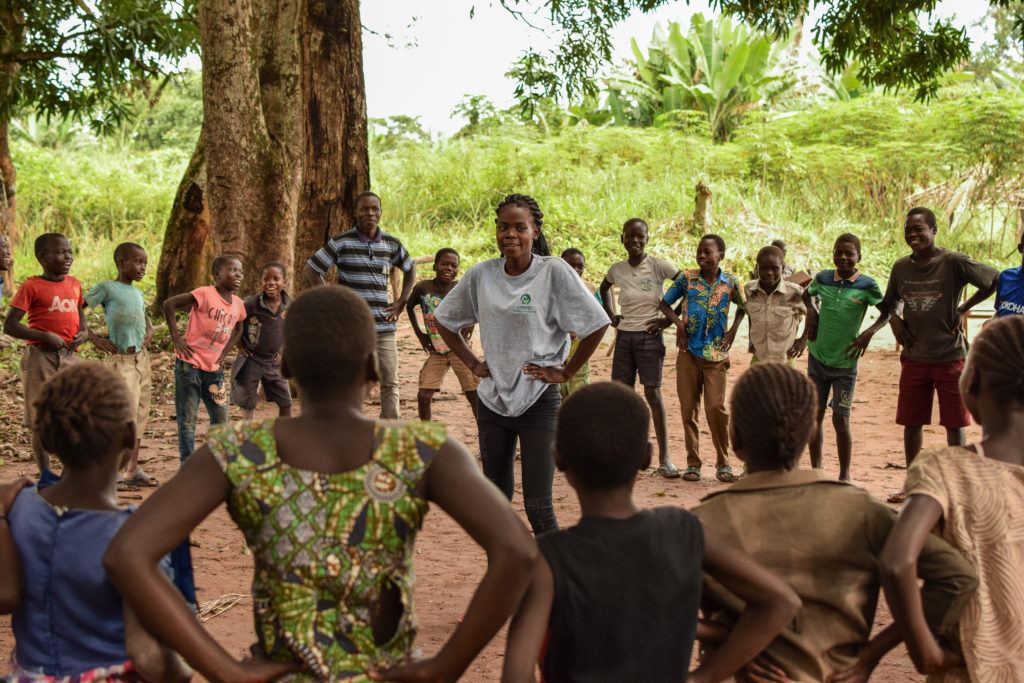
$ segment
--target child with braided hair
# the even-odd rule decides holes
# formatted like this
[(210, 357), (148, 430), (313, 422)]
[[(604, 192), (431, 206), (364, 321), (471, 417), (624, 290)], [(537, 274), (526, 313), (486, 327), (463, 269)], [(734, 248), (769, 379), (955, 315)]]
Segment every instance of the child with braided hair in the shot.
[[(799, 596), (803, 604), (791, 625), (773, 640), (749, 671), (776, 681), (780, 675), (795, 681), (866, 681), (882, 656), (900, 642), (899, 630), (890, 625), (869, 641), (881, 585), (879, 557), (895, 518), (893, 511), (860, 488), (822, 478), (818, 470), (798, 470), (797, 465), (814, 425), (817, 402), (815, 387), (807, 377), (784, 364), (754, 364), (736, 383), (730, 402), (732, 444), (737, 455), (748, 467), (748, 476), (729, 488), (706, 497), (692, 512), (728, 546), (741, 550), (785, 580)], [(973, 568), (949, 544), (934, 536), (924, 544), (918, 574), (924, 581), (922, 593), (932, 628), (948, 631), (977, 582)], [(732, 592), (711, 577), (705, 581), (705, 617), (730, 629), (744, 603)]]
[[(543, 214), (534, 198), (513, 193), (496, 207), (496, 241), (502, 257), (484, 261), (470, 268), (434, 312), (444, 342), (482, 381), (478, 389), (478, 429), (484, 473), (511, 500), (513, 495), (516, 442), (520, 442), (524, 508), (535, 534), (558, 528), (552, 502), (553, 456), (556, 416), (561, 399), (558, 385), (571, 381), (596, 350), (609, 324), (608, 315), (575, 271), (563, 259), (541, 254)], [(458, 331), (479, 323), (485, 361), (476, 356)], [(579, 338), (579, 346), (569, 359), (571, 333)]]
[(47, 451), (55, 454), (64, 464), (63, 478), (43, 491), (31, 486), (27, 478), (0, 489), (0, 613), (11, 614), (15, 641), (13, 680), (84, 681), (187, 680), (191, 673), (175, 654), (158, 643), (141, 625), (107, 576), (101, 560), (112, 537), (133, 513), (117, 505), (116, 488), (119, 467), (135, 447), (134, 406), (125, 383), (115, 371), (99, 363), (77, 363), (57, 373), (40, 389), (34, 425)]
[[(1018, 683), (1024, 681), (1024, 544), (1024, 395), (1024, 315), (1003, 316), (986, 325), (973, 342), (959, 385), (965, 405), (983, 429), (983, 440), (971, 447), (948, 447), (926, 451), (913, 460), (907, 474), (907, 492), (909, 500), (887, 541), (882, 557), (884, 588), (894, 618), (907, 639), (907, 649), (920, 673), (941, 673), (943, 681), (992, 681)], [(980, 587), (963, 610), (955, 638), (940, 643), (929, 630), (924, 618), (932, 608), (916, 592), (915, 565), (920, 565), (921, 547), (934, 537), (934, 529), (965, 556), (980, 576)]]

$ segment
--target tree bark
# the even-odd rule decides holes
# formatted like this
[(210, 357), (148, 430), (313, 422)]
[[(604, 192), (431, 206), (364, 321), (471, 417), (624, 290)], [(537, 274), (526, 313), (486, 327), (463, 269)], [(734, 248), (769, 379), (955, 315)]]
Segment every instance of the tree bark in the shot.
[(700, 180), (695, 187), (695, 207), (692, 220), (693, 230), (694, 234), (703, 234), (708, 228), (711, 222), (711, 213), (712, 191)]
[[(10, 248), (14, 249), (20, 238), (16, 220), (16, 170), (10, 153), (9, 140), (9, 123), (19, 65), (13, 62), (0, 65), (0, 234), (7, 238)], [(10, 0), (0, 0), (0, 52), (14, 52), (18, 50), (23, 40), (24, 26), (22, 11), (18, 3)], [(4, 273), (9, 281), (13, 278), (13, 273)]]
[(302, 119), (304, 124), (301, 192), (297, 222), (293, 288), (298, 288), (302, 280), (299, 274), (309, 256), (329, 238), (354, 225), (354, 197), (369, 188), (368, 134), (363, 67), (359, 0), (304, 0), (300, 46), (302, 67)]
[(177, 191), (166, 228), (156, 279), (156, 295), (154, 306), (158, 309), (162, 302), (171, 295), (191, 290), (198, 286), (209, 283), (208, 265), (214, 257), (216, 249), (214, 242), (210, 237), (211, 227), (210, 213), (207, 198), (207, 175), (204, 139), (201, 135), (191, 160)]
[[(209, 261), (218, 253), (238, 254), (245, 270), (244, 292), (256, 290), (262, 264), (276, 259), (292, 267), (292, 288), (301, 282), (298, 272), (310, 254), (333, 235), (353, 224), (350, 212), (355, 196), (369, 186), (366, 113), (358, 0), (203, 0), (198, 13), (203, 54), (203, 99), (202, 156), (205, 161), (205, 179), (194, 159), (178, 193), (169, 223), (160, 264), (157, 301), (209, 281)], [(197, 211), (187, 207), (190, 196)]]

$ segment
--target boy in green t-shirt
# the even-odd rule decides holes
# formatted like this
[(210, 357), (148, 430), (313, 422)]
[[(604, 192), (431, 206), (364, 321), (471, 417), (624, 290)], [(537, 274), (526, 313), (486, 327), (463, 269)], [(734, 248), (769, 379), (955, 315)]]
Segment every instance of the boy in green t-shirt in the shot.
[[(879, 319), (861, 334), (860, 327), (869, 306), (879, 304), (883, 297), (875, 280), (857, 270), (857, 265), (861, 259), (861, 244), (857, 236), (846, 232), (837, 238), (833, 250), (834, 269), (823, 270), (817, 274), (804, 293), (807, 310), (807, 326), (809, 342), (808, 375), (817, 387), (819, 401), (816, 425), (809, 444), (812, 468), (822, 468), (823, 422), (830, 395), (840, 468), (839, 481), (850, 481), (850, 466), (852, 455), (852, 436), (850, 428), (850, 418), (859, 357), (866, 351), (872, 337), (888, 321), (888, 313), (880, 309)], [(820, 311), (813, 306), (812, 296), (820, 299)]]

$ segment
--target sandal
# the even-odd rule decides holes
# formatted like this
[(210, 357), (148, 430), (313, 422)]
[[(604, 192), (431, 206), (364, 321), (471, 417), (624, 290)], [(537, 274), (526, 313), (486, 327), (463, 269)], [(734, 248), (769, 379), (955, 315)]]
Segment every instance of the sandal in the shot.
[(906, 501), (907, 495), (905, 491), (902, 489), (890, 495), (885, 501), (892, 504), (901, 504)]
[(723, 483), (731, 483), (735, 482), (737, 478), (733, 473), (731, 466), (726, 465), (717, 469), (716, 474), (716, 478)]
[(700, 468), (691, 466), (686, 468), (682, 475), (682, 477), (685, 481), (696, 482), (700, 481), (701, 477)]
[(116, 483), (116, 490), (119, 492), (133, 492), (138, 490), (138, 488), (128, 481), (124, 479), (119, 478)]
[(150, 488), (155, 488), (159, 486), (159, 481), (155, 478), (138, 469), (133, 476), (124, 480), (129, 485)]
[(667, 479), (672, 479), (679, 478), (681, 474), (677, 467), (671, 463), (660, 466), (656, 469), (657, 474)]

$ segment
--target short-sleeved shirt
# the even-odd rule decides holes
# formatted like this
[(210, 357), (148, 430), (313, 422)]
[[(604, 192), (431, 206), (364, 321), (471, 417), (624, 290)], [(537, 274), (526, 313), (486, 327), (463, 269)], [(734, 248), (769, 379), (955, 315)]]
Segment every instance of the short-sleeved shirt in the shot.
[(291, 301), (287, 293), (282, 291), (280, 295), (280, 307), (276, 313), (270, 310), (262, 293), (248, 297), (244, 300), (245, 316), (242, 335), (240, 340), (257, 360), (272, 361), (280, 352), (283, 346), (284, 321), (287, 309)]
[(548, 387), (547, 383), (523, 374), (524, 365), (531, 363), (540, 366), (561, 366), (569, 356), (570, 332), (584, 338), (610, 323), (606, 312), (576, 272), (560, 258), (534, 255), (528, 269), (515, 277), (505, 273), (505, 258), (486, 260), (470, 268), (435, 310), (436, 322), (450, 330), (456, 331), (479, 323), (481, 340), (490, 376), (481, 380), (477, 396), (492, 412), (515, 418), (528, 410)]
[(542, 535), (536, 540), (554, 578), (554, 597), (549, 622), (549, 641), (541, 664), (544, 680), (601, 682), (648, 681), (684, 681), (688, 672), (701, 595), (704, 537), (702, 525), (693, 515), (679, 508), (663, 507), (641, 511), (627, 519), (584, 516), (575, 527)]
[(978, 590), (968, 602), (959, 619), (960, 642), (971, 681), (994, 681), (1024, 683), (1024, 568), (1024, 467), (986, 457), (967, 448), (945, 447), (924, 452), (917, 456), (908, 469), (906, 490), (909, 496), (922, 495), (935, 500), (942, 508), (941, 536), (960, 551), (975, 568), (980, 580)]
[(131, 514), (130, 510), (104, 511), (56, 508), (45, 501), (33, 486), (20, 491), (9, 513), (10, 528), (21, 560), (23, 587), (22, 601), (11, 617), (17, 663), (23, 669), (59, 677), (79, 674), (92, 669), (123, 664), (128, 658), (125, 647), (122, 598), (103, 568), (102, 559), (112, 538)]
[(849, 346), (860, 335), (860, 328), (868, 308), (881, 302), (883, 297), (879, 287), (874, 279), (857, 271), (849, 279), (841, 278), (834, 269), (826, 269), (818, 273), (807, 289), (809, 295), (819, 297), (820, 307), (816, 338), (807, 344), (811, 354), (824, 365), (835, 368), (856, 368), (859, 360), (848, 353)]
[(1024, 267), (1008, 268), (1000, 273), (997, 285), (995, 304), (995, 317), (1010, 315), (1024, 315)]
[[(52, 281), (39, 276), (29, 277), (19, 288), (11, 302), (11, 307), (25, 311), (28, 317), (28, 327), (33, 330), (50, 332), (58, 335), (66, 342), (71, 342), (80, 329), (79, 308), (85, 305), (81, 284), (76, 278), (66, 274), (61, 281)], [(40, 341), (33, 340), (25, 342), (30, 345), (41, 345)]]
[(425, 283), (419, 283), (413, 293), (413, 296), (418, 298), (418, 302), (434, 351), (442, 356), (450, 353), (450, 349), (444, 341), (439, 332), (435, 312), (446, 295), (430, 290)]
[(758, 279), (744, 285), (744, 294), (747, 317), (749, 321), (749, 338), (757, 362), (787, 362), (789, 350), (796, 339), (800, 322), (806, 313), (806, 307), (803, 301), (803, 288), (796, 284), (782, 279), (771, 293), (764, 291)]
[(146, 334), (147, 321), (143, 296), (141, 291), (132, 285), (109, 279), (96, 285), (84, 297), (88, 306), (103, 306), (108, 329), (109, 339), (123, 353), (130, 348), (141, 351)]
[[(869, 642), (881, 587), (880, 556), (896, 518), (895, 513), (863, 489), (822, 477), (818, 470), (752, 472), (736, 484), (705, 497), (692, 511), (722, 544), (746, 554), (786, 581), (803, 601), (798, 614), (764, 651), (795, 681), (825, 681), (830, 674), (849, 668)], [(918, 561), (918, 574), (924, 581), (922, 593), (926, 619), (933, 630), (947, 636), (955, 631), (956, 621), (978, 582), (974, 570), (961, 554), (937, 537), (929, 536)], [(706, 577), (704, 593), (708, 596), (706, 617), (732, 627), (743, 610), (743, 602), (712, 577)], [(765, 523), (767, 510), (772, 522)]]
[(605, 278), (610, 284), (619, 286), (618, 300), (622, 318), (617, 328), (622, 331), (635, 332), (646, 331), (646, 322), (659, 316), (659, 306), (664, 290), (664, 281), (673, 279), (680, 271), (676, 266), (663, 259), (648, 255), (634, 268), (628, 260), (615, 263), (609, 269)]
[(902, 317), (916, 340), (913, 346), (903, 350), (904, 358), (923, 363), (944, 363), (964, 358), (966, 353), (966, 341), (959, 323), (957, 311), (964, 288), (969, 284), (981, 289), (991, 287), (999, 274), (991, 267), (981, 264), (958, 252), (941, 249), (936, 256), (922, 265), (917, 264), (911, 256), (901, 258), (893, 265), (883, 302), (893, 311), (900, 300), (904, 305)]
[(244, 317), (246, 312), (242, 299), (232, 293), (230, 301), (225, 301), (214, 286), (206, 286), (195, 289), (191, 292), (197, 304), (191, 309), (185, 339), (194, 352), (191, 359), (185, 357), (179, 352), (176, 357), (207, 372), (213, 372), (219, 369), (219, 359), (238, 321)]
[(698, 358), (710, 361), (723, 361), (728, 359), (728, 352), (721, 349), (721, 343), (727, 331), (730, 303), (735, 303), (740, 310), (744, 308), (742, 288), (734, 276), (720, 269), (714, 283), (709, 283), (703, 278), (699, 269), (686, 269), (664, 295), (664, 302), (671, 307), (685, 296), (687, 300), (687, 318), (688, 351)]
[(365, 237), (356, 229), (351, 229), (331, 239), (309, 259), (308, 265), (322, 276), (327, 273), (331, 266), (336, 266), (337, 283), (352, 288), (369, 306), (374, 316), (377, 333), (395, 332), (396, 324), (387, 320), (384, 310), (390, 305), (388, 293), (390, 270), (396, 266), (407, 273), (415, 266), (402, 243), (395, 237), (379, 229), (372, 240)]

